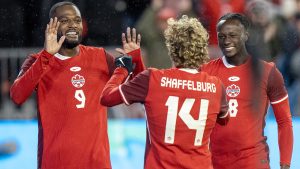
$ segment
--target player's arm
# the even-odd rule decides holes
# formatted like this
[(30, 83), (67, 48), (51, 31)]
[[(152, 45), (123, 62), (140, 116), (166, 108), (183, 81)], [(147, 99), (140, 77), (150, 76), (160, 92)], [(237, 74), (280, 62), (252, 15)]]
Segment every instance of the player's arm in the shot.
[(222, 90), (221, 103), (220, 112), (217, 117), (217, 123), (221, 125), (226, 125), (228, 123), (230, 116), (229, 117), (228, 107), (228, 103), (226, 98), (226, 94), (223, 84), (222, 85)]
[(13, 101), (17, 104), (22, 104), (31, 94), (36, 87), (43, 75), (50, 69), (49, 65), (52, 61), (51, 62), (52, 55), (43, 50), (43, 51), (38, 54), (34, 56), (29, 56), (24, 62), (22, 66), (19, 74), (17, 78), (14, 82), (10, 90), (10, 96)]
[[(122, 103), (126, 103), (128, 105), (134, 102), (141, 102), (145, 99), (146, 95), (146, 91), (148, 90), (148, 78), (147, 73), (143, 73), (149, 71), (147, 70), (146, 70), (138, 75), (133, 79), (129, 81), (127, 81), (128, 77), (129, 76), (127, 75), (132, 73), (132, 65), (128, 67), (128, 61), (125, 60), (121, 57), (117, 58), (116, 59), (115, 63), (117, 66), (112, 76), (105, 86), (101, 96), (100, 101), (102, 105), (111, 107)], [(128, 58), (132, 59), (129, 56)]]
[(50, 66), (53, 62), (53, 54), (57, 53), (61, 46), (65, 38), (63, 35), (57, 42), (57, 30), (59, 26), (59, 22), (58, 22), (57, 18), (51, 19), (49, 23), (48, 23), (45, 31), (45, 35), (44, 50), (37, 55), (28, 57), (23, 64), (20, 71), (19, 75), (13, 84), (10, 90), (10, 95), (13, 101), (17, 104), (22, 104), (30, 95), (35, 88), (42, 77), (50, 68)]
[(270, 73), (268, 81), (268, 96), (271, 102), (272, 107), (274, 112), (278, 127), (278, 138), (280, 154), (280, 162), (281, 168), (289, 168), (291, 160), (292, 155), (293, 143), (293, 138), (292, 119), (288, 98), (287, 92), (285, 88), (283, 78), (281, 74), (275, 66), (274, 66)]

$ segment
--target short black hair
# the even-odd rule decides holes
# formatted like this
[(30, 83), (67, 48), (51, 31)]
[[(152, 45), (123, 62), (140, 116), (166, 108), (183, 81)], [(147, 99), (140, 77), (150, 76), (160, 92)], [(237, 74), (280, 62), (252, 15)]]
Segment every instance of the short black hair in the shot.
[[(228, 13), (224, 15), (220, 18), (219, 17), (218, 23), (222, 20), (238, 20), (244, 27), (247, 32), (248, 30), (251, 25), (249, 20), (245, 15), (238, 13)], [(217, 29), (219, 25), (217, 23)]]
[(49, 19), (51, 19), (54, 15), (56, 11), (57, 8), (63, 6), (67, 5), (71, 5), (76, 7), (78, 10), (78, 7), (73, 3), (69, 1), (61, 1), (63, 2), (59, 2), (53, 5), (50, 10), (49, 13)]

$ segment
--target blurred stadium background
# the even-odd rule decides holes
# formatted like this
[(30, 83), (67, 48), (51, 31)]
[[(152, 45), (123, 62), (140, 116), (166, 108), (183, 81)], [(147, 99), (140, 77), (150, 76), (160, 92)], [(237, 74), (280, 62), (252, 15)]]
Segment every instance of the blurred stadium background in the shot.
[[(248, 46), (252, 55), (263, 56), (266, 61), (274, 61), (283, 74), (289, 94), (291, 110), (293, 114), (294, 138), (294, 149), (291, 169), (300, 169), (300, 95), (300, 9), (300, 0), (213, 0), (92, 0), (73, 0), (80, 8), (84, 21), (84, 32), (83, 45), (102, 46), (116, 55), (114, 48), (121, 45), (120, 36), (127, 26), (134, 27), (142, 34), (142, 44), (145, 63), (149, 66), (161, 68), (169, 67), (170, 65), (162, 34), (167, 18), (185, 14), (198, 17), (211, 33), (210, 54), (212, 58), (220, 56), (220, 52), (217, 48), (214, 35), (215, 19), (223, 13), (232, 11), (245, 13), (251, 17), (254, 26), (251, 32), (253, 36)], [(44, 38), (43, 32), (48, 21), (48, 12), (50, 8), (58, 0), (0, 0), (0, 16), (1, 20), (0, 35), (0, 169), (36, 169), (37, 137), (36, 102), (33, 95), (21, 106), (14, 105), (9, 98), (9, 88), (18, 74), (20, 67), (27, 56), (42, 49)], [(114, 169), (142, 169), (146, 131), (144, 116), (140, 107), (135, 105), (125, 109), (123, 105), (109, 109), (109, 132), (112, 164)], [(268, 137), (271, 165), (271, 169), (279, 169), (279, 156), (277, 138), (277, 124), (271, 112), (266, 116), (266, 124), (265, 133)]]

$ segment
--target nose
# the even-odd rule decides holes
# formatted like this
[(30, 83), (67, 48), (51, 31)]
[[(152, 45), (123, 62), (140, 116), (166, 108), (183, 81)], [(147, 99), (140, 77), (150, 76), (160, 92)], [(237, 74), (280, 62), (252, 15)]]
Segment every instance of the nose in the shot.
[(77, 23), (73, 20), (69, 20), (68, 25), (68, 27), (75, 28), (73, 27), (77, 27)]
[(225, 36), (224, 41), (224, 45), (229, 45), (231, 42), (231, 38), (229, 36)]

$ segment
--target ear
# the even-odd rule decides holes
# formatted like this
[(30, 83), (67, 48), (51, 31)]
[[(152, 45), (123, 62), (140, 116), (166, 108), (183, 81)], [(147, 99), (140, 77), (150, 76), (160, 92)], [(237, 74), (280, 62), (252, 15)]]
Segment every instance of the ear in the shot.
[(247, 31), (244, 32), (243, 40), (246, 42), (249, 38), (249, 32)]

